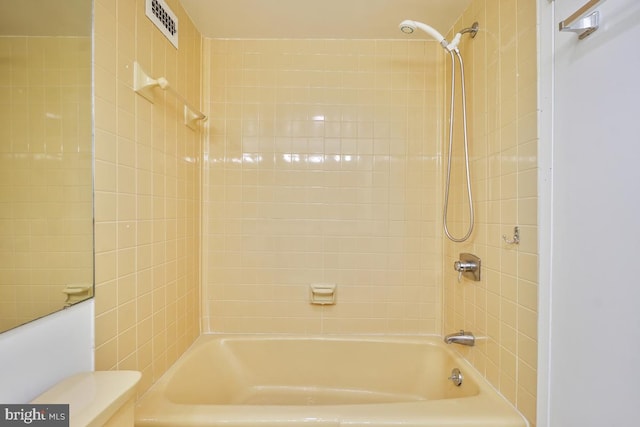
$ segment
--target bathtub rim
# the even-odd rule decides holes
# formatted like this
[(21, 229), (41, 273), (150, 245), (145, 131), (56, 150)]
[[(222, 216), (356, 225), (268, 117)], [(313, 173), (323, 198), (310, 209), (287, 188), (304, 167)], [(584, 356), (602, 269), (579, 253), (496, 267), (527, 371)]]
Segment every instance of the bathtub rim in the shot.
[[(207, 425), (197, 423), (206, 419), (201, 412), (209, 412), (208, 409), (215, 408), (215, 413), (224, 417), (231, 427), (236, 422), (240, 422), (242, 418), (234, 419), (234, 412), (259, 407), (268, 424), (272, 415), (274, 426), (281, 422), (280, 413), (284, 410), (300, 414), (305, 410), (306, 406), (284, 405), (214, 405), (189, 405), (171, 402), (164, 395), (164, 390), (182, 361), (200, 346), (204, 345), (211, 340), (273, 340), (358, 341), (393, 343), (425, 344), (437, 347), (450, 354), (455, 363), (462, 369), (465, 375), (477, 384), (479, 391), (477, 395), (467, 397), (414, 402), (402, 402), (378, 404), (332, 405), (320, 405), (313, 408), (325, 408), (327, 413), (332, 410), (340, 414), (340, 418), (347, 417), (356, 423), (364, 408), (366, 413), (377, 413), (376, 406), (395, 407), (403, 411), (403, 416), (411, 419), (423, 417), (418, 408), (425, 406), (441, 406), (441, 411), (430, 411), (429, 416), (444, 423), (446, 412), (455, 408), (453, 404), (461, 399), (475, 399), (472, 406), (484, 413), (488, 405), (493, 409), (502, 409), (496, 415), (507, 416), (511, 423), (501, 424), (501, 417), (495, 418), (489, 415), (487, 419), (479, 420), (483, 423), (489, 422), (496, 427), (518, 425), (514, 424), (516, 417), (522, 426), (530, 427), (529, 422), (506, 397), (499, 392), (464, 356), (453, 344), (445, 344), (441, 335), (431, 334), (418, 335), (412, 334), (308, 334), (273, 333), (235, 333), (207, 332), (199, 335), (187, 349), (136, 401), (136, 413), (143, 404), (159, 405), (164, 409), (174, 410), (186, 407), (198, 408), (195, 414), (190, 411), (183, 414), (194, 415), (195, 425)], [(339, 419), (318, 417), (318, 421), (341, 424)], [(387, 410), (382, 410), (379, 415), (383, 418)], [(478, 341), (485, 337), (476, 337)], [(175, 412), (180, 416), (180, 411)]]

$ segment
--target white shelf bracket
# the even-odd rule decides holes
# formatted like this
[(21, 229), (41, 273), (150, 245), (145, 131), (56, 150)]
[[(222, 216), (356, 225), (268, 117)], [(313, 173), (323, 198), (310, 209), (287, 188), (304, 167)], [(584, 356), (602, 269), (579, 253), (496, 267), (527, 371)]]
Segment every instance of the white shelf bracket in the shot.
[(154, 88), (160, 86), (159, 81), (150, 77), (142, 68), (136, 61), (133, 65), (134, 69), (133, 84), (134, 91), (152, 103), (154, 103)]
[(184, 105), (184, 124), (191, 129), (196, 130), (198, 121), (203, 120), (202, 114), (194, 111), (186, 105)]

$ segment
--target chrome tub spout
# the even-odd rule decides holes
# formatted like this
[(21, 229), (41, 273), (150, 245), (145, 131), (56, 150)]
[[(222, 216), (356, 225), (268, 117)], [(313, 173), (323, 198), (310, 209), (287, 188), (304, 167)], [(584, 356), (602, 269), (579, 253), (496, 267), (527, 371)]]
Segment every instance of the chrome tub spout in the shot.
[(475, 338), (472, 332), (461, 330), (455, 333), (449, 334), (444, 337), (444, 341), (448, 344), (455, 343), (468, 346), (475, 346)]

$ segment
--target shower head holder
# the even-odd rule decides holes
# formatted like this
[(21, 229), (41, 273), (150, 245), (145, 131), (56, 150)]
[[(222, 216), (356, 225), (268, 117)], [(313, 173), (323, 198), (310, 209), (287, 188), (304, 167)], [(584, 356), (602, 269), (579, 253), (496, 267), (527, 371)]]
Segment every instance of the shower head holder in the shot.
[(460, 34), (470, 33), (471, 38), (475, 38), (479, 30), (479, 24), (477, 21), (473, 23), (471, 27), (468, 27), (460, 31)]

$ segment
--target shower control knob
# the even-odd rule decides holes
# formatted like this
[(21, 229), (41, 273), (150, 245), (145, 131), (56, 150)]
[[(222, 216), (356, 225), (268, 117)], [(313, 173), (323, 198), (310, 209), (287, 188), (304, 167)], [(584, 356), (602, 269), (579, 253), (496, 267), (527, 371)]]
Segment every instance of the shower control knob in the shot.
[(454, 261), (454, 269), (459, 272), (472, 271), (473, 271), (477, 268), (477, 264), (473, 262)]
[(476, 281), (480, 281), (481, 260), (476, 256), (472, 254), (466, 253), (461, 253), (459, 258), (460, 259), (454, 262), (454, 269), (459, 273), (458, 278), (459, 283), (463, 276), (471, 280)]

